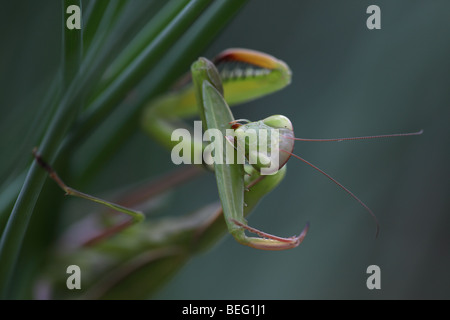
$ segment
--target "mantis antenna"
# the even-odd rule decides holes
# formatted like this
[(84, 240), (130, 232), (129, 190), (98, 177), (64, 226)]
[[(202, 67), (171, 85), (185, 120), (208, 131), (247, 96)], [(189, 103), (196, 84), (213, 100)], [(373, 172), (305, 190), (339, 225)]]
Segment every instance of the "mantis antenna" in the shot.
[[(301, 157), (289, 151), (280, 148), (280, 151), (284, 152), (298, 159), (316, 170), (325, 176), (337, 185), (353, 198), (365, 208), (373, 218), (376, 223), (376, 237), (378, 236), (380, 227), (377, 217), (369, 207), (352, 192), (338, 181), (332, 177), (324, 171)], [(330, 142), (334, 141), (341, 142), (339, 141), (361, 140), (381, 138), (387, 138), (405, 136), (421, 135), (424, 132), (421, 130), (417, 132), (407, 133), (394, 134), (380, 135), (368, 136), (356, 137), (340, 138), (324, 139), (315, 139), (297, 138), (283, 135), (284, 138), (290, 139), (298, 141), (325, 142)]]
[(318, 142), (338, 142), (342, 141), (359, 140), (373, 139), (382, 138), (387, 138), (398, 137), (407, 136), (420, 135), (423, 133), (423, 129), (419, 131), (410, 133), (391, 134), (383, 135), (363, 136), (359, 137), (336, 138), (326, 139), (317, 139), (299, 138), (287, 136), (282, 136), (288, 139), (296, 140), (297, 141)]

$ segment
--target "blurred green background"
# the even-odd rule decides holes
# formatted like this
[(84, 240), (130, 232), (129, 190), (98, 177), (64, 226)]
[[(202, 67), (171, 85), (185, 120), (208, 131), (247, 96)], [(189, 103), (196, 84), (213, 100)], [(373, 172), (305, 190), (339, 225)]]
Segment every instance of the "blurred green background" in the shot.
[[(351, 0), (291, 1), (251, 0), (203, 54), (208, 58), (229, 47), (251, 48), (269, 53), (287, 62), (293, 71), (293, 83), (283, 91), (234, 109), (235, 118), (261, 119), (272, 114), (284, 114), (293, 121), (296, 137), (325, 138), (409, 132), (425, 129), (423, 136), (374, 141), (331, 143), (296, 142), (295, 152), (332, 175), (362, 199), (376, 213), (381, 225), (380, 236), (375, 240), (375, 223), (360, 205), (318, 173), (294, 159), (288, 163), (288, 176), (277, 189), (269, 195), (249, 218), (250, 225), (274, 234), (288, 236), (299, 233), (307, 220), (311, 225), (308, 235), (299, 248), (282, 252), (263, 252), (239, 245), (228, 235), (210, 251), (192, 259), (155, 298), (164, 299), (450, 299), (450, 214), (450, 124), (450, 18), (450, 2), (446, 0), (355, 1)], [(33, 106), (42, 99), (59, 65), (61, 32), (59, 9), (53, 1), (1, 1), (0, 20), (0, 112), (1, 179), (5, 186), (31, 162), (30, 151), (36, 143), (35, 130), (41, 125), (34, 121), (40, 111)], [(146, 177), (156, 176), (175, 167), (170, 161), (170, 154), (137, 130), (132, 139), (106, 164), (95, 174), (86, 192), (101, 193)], [(207, 175), (174, 192), (170, 197), (172, 213), (180, 215), (217, 198), (213, 175)], [(74, 173), (83, 168), (83, 154), (89, 153), (103, 132), (101, 128), (73, 156)], [(376, 3), (381, 9), (381, 30), (368, 30), (366, 7)], [(381, 267), (381, 290), (368, 290), (366, 268), (374, 264)], [(69, 199), (66, 204), (76, 216), (85, 205), (79, 200)], [(34, 261), (21, 261), (21, 268), (32, 265)], [(56, 222), (64, 226), (73, 216)]]

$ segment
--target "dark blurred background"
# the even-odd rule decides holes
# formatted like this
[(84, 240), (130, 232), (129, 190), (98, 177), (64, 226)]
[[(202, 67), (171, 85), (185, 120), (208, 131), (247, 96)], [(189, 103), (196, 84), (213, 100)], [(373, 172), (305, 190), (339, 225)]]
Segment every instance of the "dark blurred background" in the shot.
[[(295, 159), (290, 160), (286, 180), (269, 195), (249, 218), (249, 225), (277, 235), (288, 236), (299, 233), (308, 220), (311, 225), (307, 238), (297, 249), (280, 252), (263, 252), (239, 245), (229, 236), (205, 254), (196, 257), (155, 297), (162, 299), (450, 299), (450, 235), (450, 168), (450, 89), (450, 2), (446, 0), (423, 1), (417, 0), (375, 1), (290, 1), (252, 0), (203, 55), (209, 58), (228, 47), (246, 47), (267, 52), (287, 62), (293, 71), (293, 83), (283, 91), (234, 109), (235, 117), (258, 120), (273, 114), (285, 114), (293, 122), (296, 136), (307, 138), (326, 138), (409, 132), (425, 129), (422, 136), (367, 141), (332, 143), (297, 142), (294, 151), (330, 174), (359, 196), (376, 213), (381, 225), (380, 236), (375, 238), (375, 222), (360, 205), (322, 175)], [(2, 179), (6, 181), (25, 168), (33, 142), (34, 103), (42, 98), (58, 66), (60, 54), (60, 20), (52, 2), (17, 2), (1, 1), (0, 22), (1, 49), (0, 54), (0, 140)], [(170, 153), (148, 140), (144, 134), (137, 132), (114, 159), (98, 173), (88, 192), (102, 191), (171, 169)], [(171, 194), (174, 211), (181, 214), (217, 197), (213, 175), (208, 175)], [(381, 7), (381, 30), (368, 30), (366, 9), (371, 3)], [(374, 264), (381, 267), (381, 290), (368, 290), (366, 268)], [(79, 166), (83, 165), (82, 151), (90, 149), (89, 142), (77, 154)]]

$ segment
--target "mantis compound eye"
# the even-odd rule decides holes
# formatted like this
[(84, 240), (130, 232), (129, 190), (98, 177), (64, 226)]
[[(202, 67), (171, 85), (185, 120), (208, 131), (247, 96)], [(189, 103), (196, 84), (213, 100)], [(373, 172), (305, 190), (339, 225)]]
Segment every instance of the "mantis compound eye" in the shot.
[(279, 162), (279, 169), (285, 165), (289, 159), (294, 148), (295, 141), (293, 140), (294, 136), (294, 132), (292, 124), (290, 120), (286, 116), (282, 115), (274, 115), (266, 118), (261, 122), (278, 131), (279, 140), (278, 144)]

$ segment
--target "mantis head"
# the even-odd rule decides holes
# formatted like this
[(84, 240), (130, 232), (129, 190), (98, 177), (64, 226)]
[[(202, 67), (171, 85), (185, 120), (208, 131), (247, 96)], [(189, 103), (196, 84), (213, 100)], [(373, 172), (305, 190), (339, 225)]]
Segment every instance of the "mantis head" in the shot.
[(238, 150), (243, 150), (247, 161), (257, 170), (263, 174), (274, 174), (286, 164), (290, 157), (294, 147), (294, 135), (292, 123), (286, 116), (280, 115), (273, 115), (259, 121), (251, 122), (247, 120), (237, 120), (232, 122), (232, 128), (235, 129), (235, 136), (236, 146)]

